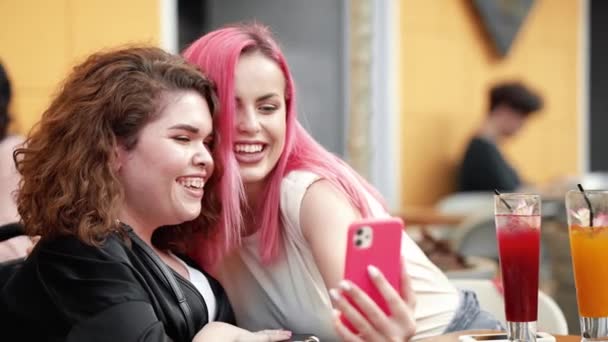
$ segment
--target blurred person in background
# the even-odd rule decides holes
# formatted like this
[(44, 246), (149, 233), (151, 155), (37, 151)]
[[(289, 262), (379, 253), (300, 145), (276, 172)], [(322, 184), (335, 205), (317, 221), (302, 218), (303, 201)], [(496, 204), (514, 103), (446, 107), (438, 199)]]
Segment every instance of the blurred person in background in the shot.
[(483, 192), (497, 190), (508, 192), (516, 191), (524, 185), (517, 171), (502, 154), (499, 148), (500, 143), (518, 133), (532, 114), (542, 109), (543, 103), (541, 96), (520, 82), (508, 82), (494, 85), (489, 92), (489, 110), (484, 120), (467, 147), (458, 172), (458, 192)]
[(182, 58), (151, 47), (134, 47), (94, 54), (74, 69), (43, 116), (36, 130), (28, 136), (25, 146), (17, 149), (15, 156), (17, 168), (22, 177), (17, 196), (18, 209), (27, 234), (42, 236), (31, 253), (0, 289), (0, 310), (1, 334), (20, 341), (196, 341), (277, 341), (286, 339), (291, 335), (284, 331), (248, 332), (231, 324), (234, 320), (231, 307), (220, 284), (185, 255), (192, 235), (203, 230), (205, 234), (213, 235), (212, 227), (221, 215), (221, 207), (213, 195), (214, 186), (220, 177), (211, 155), (214, 138), (213, 119), (217, 102), (212, 83)]
[[(224, 286), (234, 307), (238, 326), (255, 330), (264, 326), (289, 329), (295, 333), (312, 333), (324, 341), (374, 341), (418, 339), (451, 331), (477, 328), (496, 329), (501, 324), (480, 309), (474, 294), (458, 291), (407, 235), (403, 234), (402, 289), (394, 291), (379, 272), (370, 272), (370, 276), (391, 306), (392, 317), (385, 315), (369, 298), (350, 282), (342, 280), (345, 260), (347, 229), (351, 222), (363, 217), (388, 217), (379, 193), (343, 161), (329, 152), (313, 139), (299, 123), (296, 116), (296, 93), (291, 73), (283, 53), (267, 28), (259, 24), (230, 26), (210, 32), (192, 44), (184, 53), (187, 59), (198, 66), (217, 86), (220, 105), (217, 128), (222, 139), (218, 147), (217, 159), (222, 161), (227, 179), (219, 193), (225, 211), (237, 213), (238, 220), (229, 225), (234, 230), (222, 240), (201, 238), (194, 256), (199, 262), (207, 264)], [(341, 314), (353, 322), (360, 334), (355, 336), (337, 318)], [(343, 293), (357, 299), (366, 315), (361, 315), (345, 298)], [(332, 319), (332, 309), (338, 310)]]
[(9, 134), (9, 127), (11, 120), (10, 113), (9, 113), (12, 95), (12, 90), (11, 83), (6, 70), (0, 62), (0, 242), (0, 262), (24, 257), (33, 244), (29, 237), (23, 235), (18, 223), (19, 217), (14, 196), (20, 178), (13, 161), (13, 153), (15, 148), (24, 142), (22, 136)]

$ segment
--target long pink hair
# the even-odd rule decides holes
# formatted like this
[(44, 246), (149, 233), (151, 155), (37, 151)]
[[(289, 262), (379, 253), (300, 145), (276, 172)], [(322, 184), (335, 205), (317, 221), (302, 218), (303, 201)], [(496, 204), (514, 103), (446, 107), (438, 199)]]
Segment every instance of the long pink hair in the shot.
[(234, 124), (236, 116), (234, 74), (240, 56), (245, 53), (260, 52), (277, 63), (284, 75), (286, 83), (285, 97), (286, 107), (286, 133), (284, 150), (268, 179), (259, 208), (252, 208), (260, 225), (261, 243), (259, 252), (264, 262), (270, 263), (279, 255), (281, 236), (280, 199), (280, 186), (285, 175), (294, 170), (306, 170), (318, 175), (343, 192), (364, 218), (370, 215), (370, 209), (362, 187), (384, 204), (378, 192), (364, 179), (348, 166), (345, 162), (325, 149), (309, 135), (296, 119), (296, 108), (294, 84), (286, 59), (267, 27), (259, 24), (228, 26), (208, 33), (189, 46), (184, 53), (187, 60), (199, 66), (206, 76), (216, 83), (220, 107), (216, 126), (220, 140), (217, 146), (216, 156), (224, 166), (224, 174), (219, 186), (220, 196), (223, 207), (223, 218), (219, 223), (224, 225), (225, 234), (214, 239), (200, 240), (201, 247), (194, 257), (205, 265), (214, 266), (227, 251), (239, 246), (243, 223), (241, 209), (246, 203), (243, 187), (233, 150)]

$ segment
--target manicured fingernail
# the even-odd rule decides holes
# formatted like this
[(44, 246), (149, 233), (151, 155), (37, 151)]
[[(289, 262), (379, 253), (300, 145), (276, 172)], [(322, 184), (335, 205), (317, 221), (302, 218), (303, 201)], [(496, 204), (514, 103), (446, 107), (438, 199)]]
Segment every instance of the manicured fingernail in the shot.
[(378, 268), (372, 265), (369, 265), (367, 269), (370, 276), (376, 278), (374, 277), (378, 277), (380, 274), (380, 272)]
[(287, 330), (280, 330), (281, 335), (284, 336), (288, 337), (288, 338), (292, 336), (292, 332)]
[(332, 314), (334, 318), (335, 319), (339, 319), (341, 315), (341, 312), (340, 311), (336, 309), (332, 309)]
[(339, 292), (335, 289), (331, 289), (330, 288), (329, 293), (333, 300), (337, 301), (340, 300), (340, 296)]
[(340, 280), (339, 286), (345, 291), (350, 291), (352, 289), (352, 285), (347, 281), (346, 280), (342, 280), (341, 282)]

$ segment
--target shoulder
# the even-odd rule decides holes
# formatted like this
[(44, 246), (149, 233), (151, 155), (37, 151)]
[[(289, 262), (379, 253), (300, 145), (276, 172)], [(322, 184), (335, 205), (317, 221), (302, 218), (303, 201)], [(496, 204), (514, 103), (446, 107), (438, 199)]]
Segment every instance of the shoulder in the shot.
[(494, 143), (483, 138), (478, 136), (474, 136), (471, 140), (468, 147), (470, 149), (476, 150), (485, 149), (491, 149), (495, 147)]
[(281, 192), (285, 191), (297, 189), (303, 189), (305, 190), (311, 185), (322, 178), (322, 176), (312, 172), (304, 170), (295, 170), (291, 171), (284, 176), (281, 182)]
[(492, 142), (480, 137), (474, 137), (470, 142), (466, 150), (463, 162), (465, 163), (470, 163), (483, 162), (488, 159), (494, 158), (496, 154), (500, 154), (495, 144)]
[(99, 247), (88, 245), (71, 236), (63, 236), (50, 239), (42, 239), (37, 245), (18, 271), (13, 275), (3, 290), (7, 293), (12, 293), (16, 300), (27, 298), (47, 298), (39, 301), (39, 306), (48, 305), (52, 303), (63, 303), (58, 309), (68, 315), (75, 317), (86, 316), (91, 313), (98, 312), (110, 306), (132, 300), (141, 301), (149, 300), (135, 271), (126, 256), (126, 245), (122, 244), (118, 237), (111, 236)]
[(42, 239), (33, 251), (31, 257), (40, 259), (41, 262), (46, 263), (53, 261), (78, 259), (84, 262), (93, 262), (97, 261), (122, 263), (128, 261), (129, 248), (123, 240), (116, 234), (111, 234), (98, 246), (90, 245), (81, 241), (73, 236), (64, 236), (48, 239)]
[(302, 201), (302, 206), (301, 213), (306, 214), (333, 215), (337, 214), (332, 209), (354, 209), (354, 206), (353, 206), (345, 193), (339, 189), (327, 179), (319, 179), (308, 187), (304, 194)]
[(68, 297), (72, 296), (69, 292), (75, 288), (83, 289), (81, 295), (89, 295), (91, 300), (103, 297), (122, 302), (125, 298), (140, 299), (147, 298), (142, 292), (142, 285), (138, 272), (132, 264), (134, 255), (126, 244), (119, 236), (111, 233), (100, 246), (93, 246), (69, 236), (40, 241), (26, 261), (29, 267), (34, 270), (39, 281), (56, 294), (63, 294)]
[(349, 223), (358, 218), (360, 214), (348, 198), (346, 194), (338, 189), (329, 181), (325, 179), (320, 179), (309, 186), (303, 197), (300, 215), (300, 220), (302, 224), (302, 228), (305, 236), (316, 230), (331, 226), (340, 226)]
[(308, 171), (297, 170), (290, 172), (283, 177), (280, 188), (280, 206), (282, 213), (286, 216), (289, 221), (293, 222), (296, 226), (300, 226), (299, 219), (299, 212), (301, 211), (302, 201), (310, 186), (323, 178), (321, 176)]

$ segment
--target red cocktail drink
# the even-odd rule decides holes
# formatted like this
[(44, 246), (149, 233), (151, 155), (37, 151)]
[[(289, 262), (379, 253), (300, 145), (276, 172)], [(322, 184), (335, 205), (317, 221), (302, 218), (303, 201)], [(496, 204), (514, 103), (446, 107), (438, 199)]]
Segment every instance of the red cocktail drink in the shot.
[(539, 271), (540, 227), (541, 219), (539, 215), (524, 216), (516, 215), (497, 215), (496, 219), (499, 254), (503, 282), (506, 319), (512, 322), (532, 322), (537, 320), (538, 283)]
[(541, 202), (540, 196), (529, 194), (497, 194), (495, 198), (495, 215), (497, 240), (504, 294), (505, 313), (507, 324), (508, 340), (520, 342), (536, 342), (536, 329), (538, 297), (539, 259), (540, 250)]

